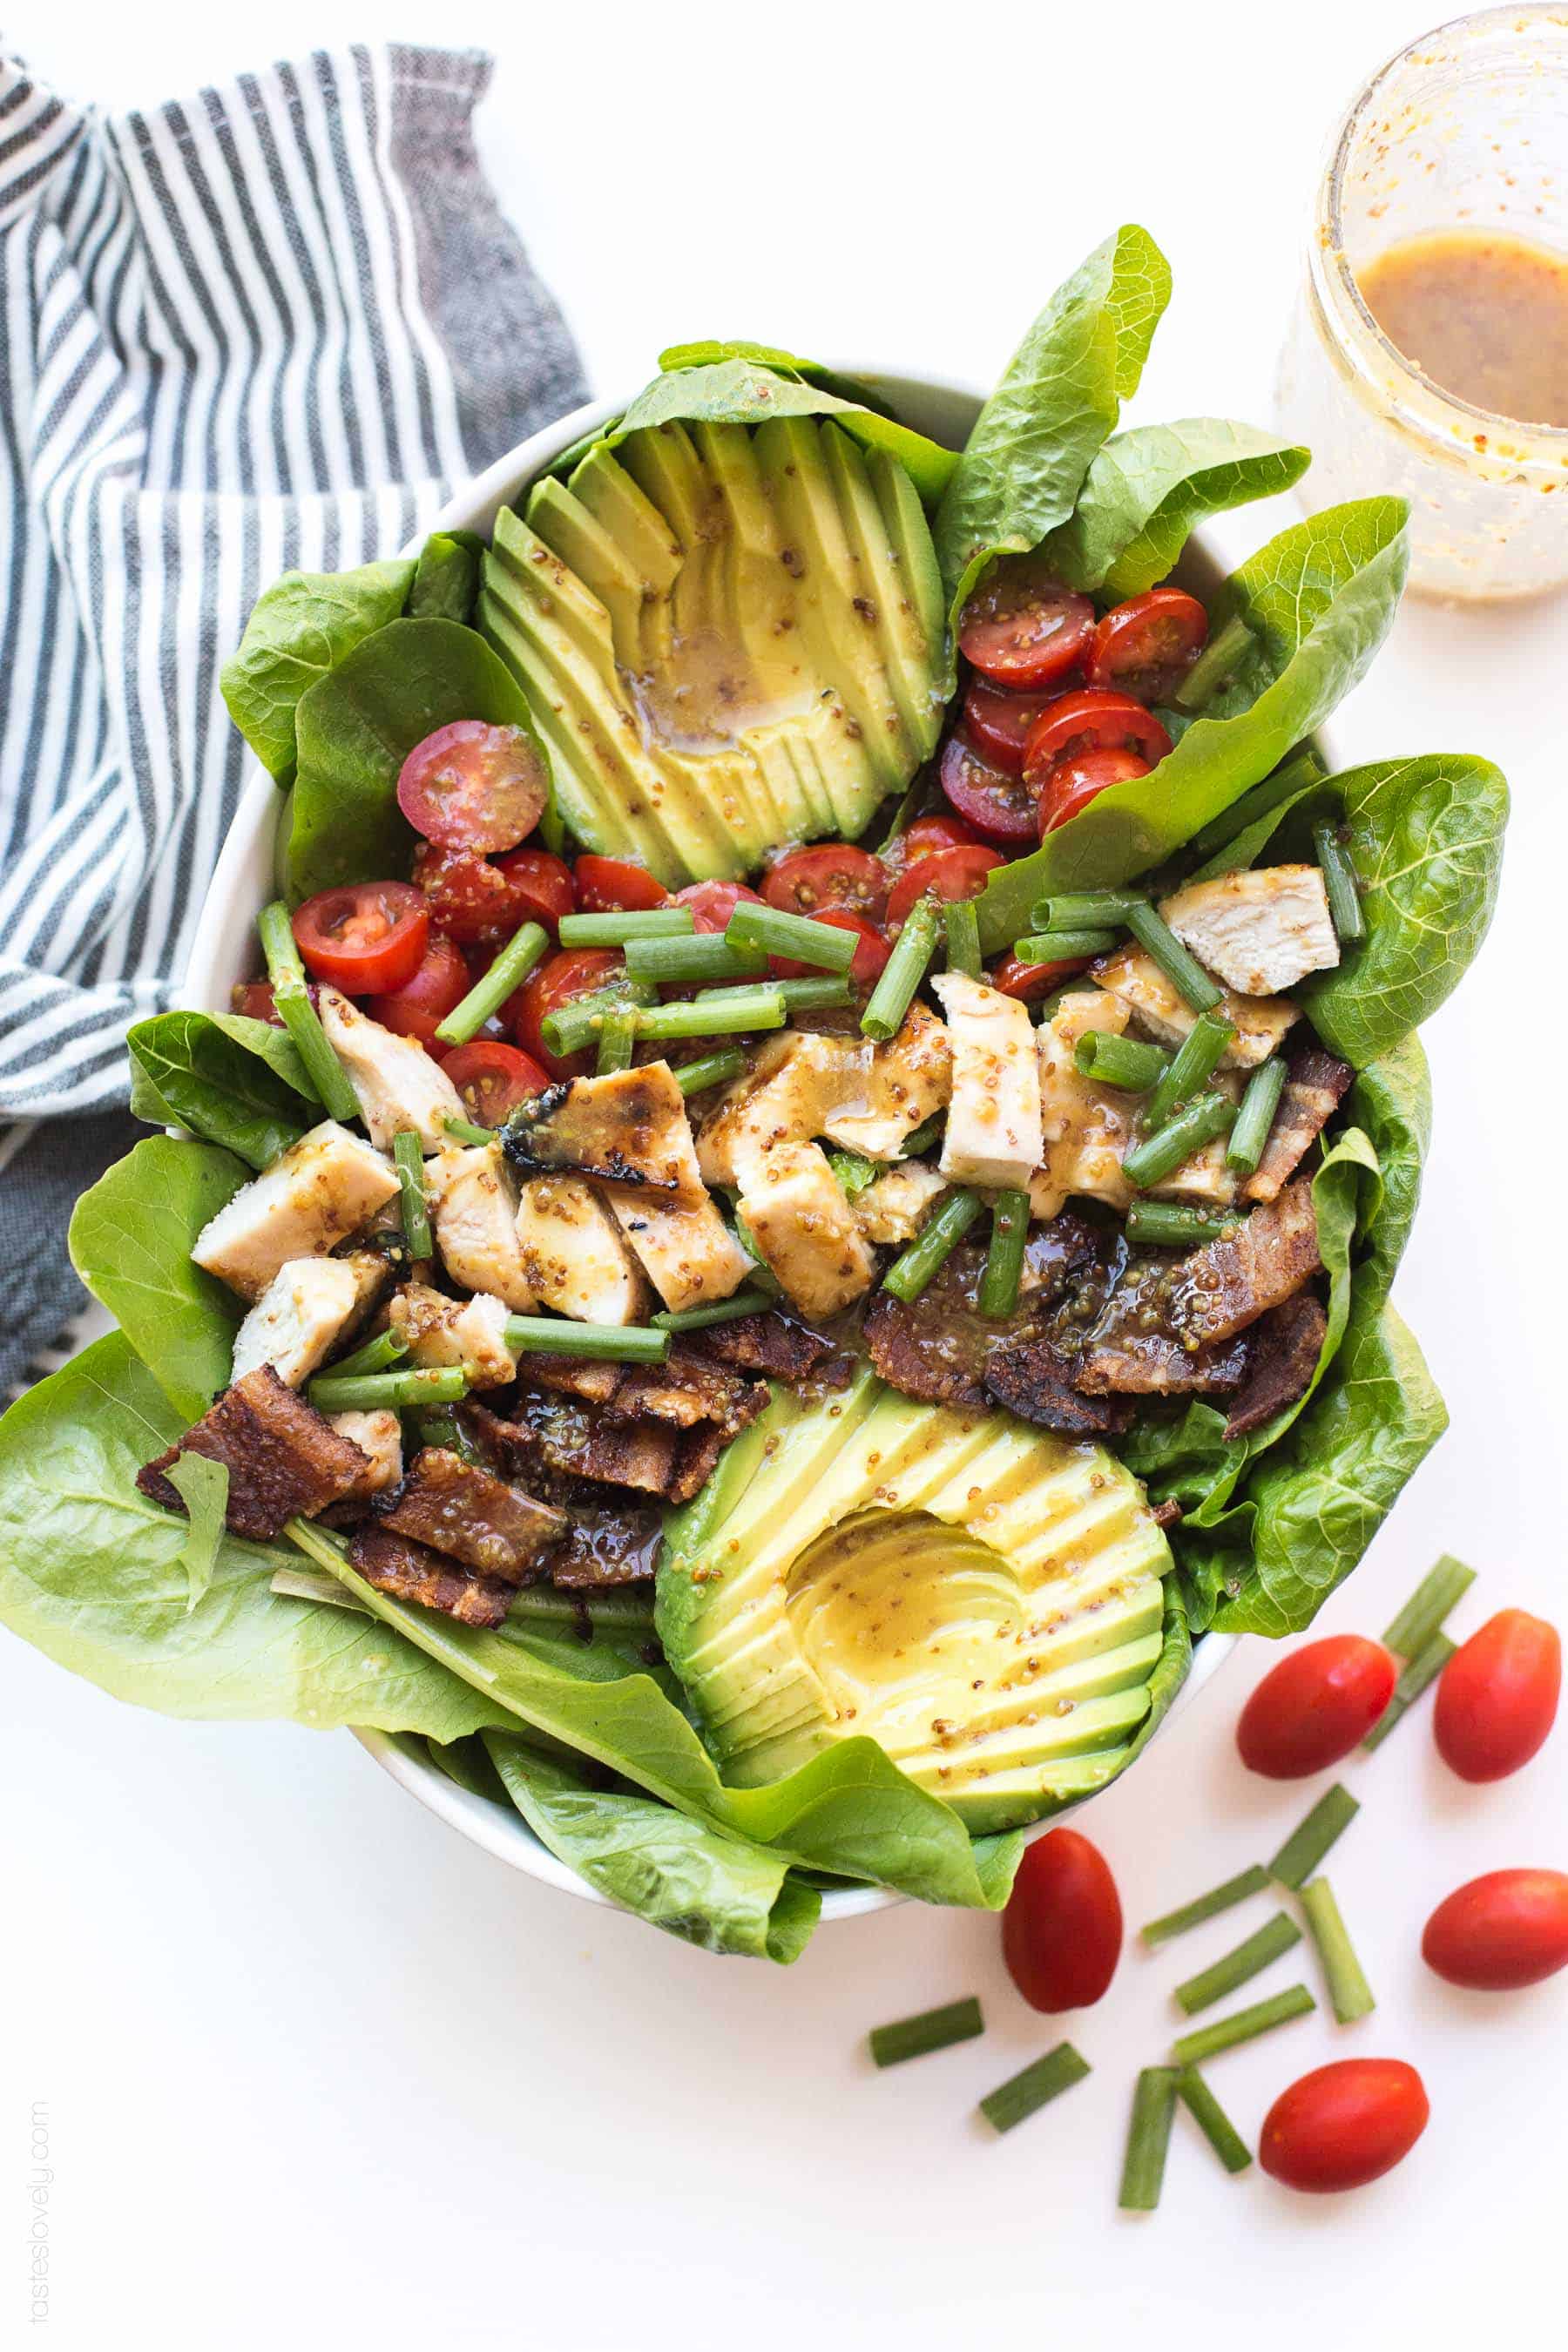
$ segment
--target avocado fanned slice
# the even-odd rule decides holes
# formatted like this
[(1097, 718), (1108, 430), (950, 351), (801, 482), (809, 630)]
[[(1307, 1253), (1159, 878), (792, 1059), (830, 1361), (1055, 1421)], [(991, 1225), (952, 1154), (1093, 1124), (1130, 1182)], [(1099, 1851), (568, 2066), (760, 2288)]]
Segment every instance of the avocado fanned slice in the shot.
[(1148, 1681), (1160, 1656), (1169, 1549), (1135, 1479), (1100, 1445), (1058, 1439), (1001, 1412), (968, 1412), (915, 1403), (864, 1372), (844, 1393), (805, 1406), (786, 1392), (731, 1448), (700, 1496), (668, 1519), (656, 1581), (658, 1634), (711, 1751), (732, 1785), (758, 1786), (791, 1771), (837, 1739), (868, 1734), (918, 1783), (951, 1801), (975, 1831), (1026, 1822), (1104, 1778), (1107, 1760), (1133, 1738), (1149, 1709)]
[(944, 618), (939, 574), (924, 511), (910, 478), (885, 451), (866, 452), (832, 422), (783, 417), (759, 426), (668, 424), (589, 451), (565, 484), (552, 477), (534, 486), (524, 518), (503, 509), (484, 561), (478, 624), (521, 684), (552, 764), (559, 809), (572, 833), (595, 851), (640, 859), (668, 885), (743, 873), (786, 842), (860, 832), (885, 796), (902, 790), (934, 748), (940, 731)]

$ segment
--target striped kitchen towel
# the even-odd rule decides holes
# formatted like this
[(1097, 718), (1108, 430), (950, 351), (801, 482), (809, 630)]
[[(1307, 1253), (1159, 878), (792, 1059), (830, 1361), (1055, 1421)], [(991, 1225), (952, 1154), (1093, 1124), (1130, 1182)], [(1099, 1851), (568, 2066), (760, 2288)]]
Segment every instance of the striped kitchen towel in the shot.
[(395, 46), (312, 56), (161, 109), (114, 119), (68, 105), (0, 58), (0, 1401), (83, 1301), (64, 1254), (64, 1226), (74, 1196), (128, 1145), (126, 1025), (176, 1001), (205, 887), (237, 801), (244, 750), (218, 695), (217, 674), (259, 589), (285, 569), (348, 566), (393, 552), (435, 513), (456, 483), (585, 395), (576, 351), (479, 171), (471, 119), (490, 71), (484, 56)]

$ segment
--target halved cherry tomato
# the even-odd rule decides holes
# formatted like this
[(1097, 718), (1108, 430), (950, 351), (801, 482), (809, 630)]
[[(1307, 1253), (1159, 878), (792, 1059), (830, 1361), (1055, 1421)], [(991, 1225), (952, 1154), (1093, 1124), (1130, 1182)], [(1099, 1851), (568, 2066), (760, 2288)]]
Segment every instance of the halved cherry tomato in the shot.
[(888, 875), (879, 859), (866, 850), (844, 842), (828, 842), (788, 854), (769, 870), (763, 883), (763, 898), (773, 908), (812, 919), (831, 907), (841, 907), (874, 924), (881, 920), (888, 900)]
[(547, 1072), (531, 1055), (495, 1039), (476, 1039), (444, 1055), (442, 1066), (477, 1124), (500, 1127), (514, 1109), (545, 1091), (552, 1082)]
[(993, 763), (959, 731), (950, 735), (940, 756), (939, 775), (942, 792), (960, 814), (980, 832), (1000, 842), (1033, 842), (1037, 832), (1034, 799), (1017, 773), (1011, 773)]
[(1272, 2105), (1262, 2126), (1258, 2153), (1262, 2169), (1288, 2187), (1310, 2193), (1331, 2193), (1363, 2186), (1390, 2170), (1408, 2154), (1429, 2121), (1429, 2105), (1420, 2074), (1404, 2061), (1367, 2057), (1342, 2060), (1316, 2069), (1288, 2088)]
[(1171, 751), (1171, 738), (1159, 720), (1129, 696), (1086, 688), (1052, 699), (1031, 730), (1026, 749), (1024, 773), (1026, 782), (1037, 790), (1044, 783), (1053, 764), (1063, 758), (1102, 749), (1134, 750), (1152, 766)]
[(1040, 839), (1069, 821), (1102, 792), (1115, 784), (1138, 779), (1150, 772), (1149, 763), (1130, 750), (1110, 749), (1088, 751), (1056, 762), (1047, 775), (1037, 797)]
[(306, 900), (293, 914), (292, 928), (299, 951), (311, 977), (354, 995), (399, 990), (416, 971), (425, 954), (430, 929), (429, 911), (419, 891), (405, 883), (387, 881), (350, 885), (321, 892)]
[(964, 698), (963, 724), (969, 738), (990, 760), (1011, 775), (1021, 775), (1028, 733), (1047, 706), (1049, 696), (1009, 691), (996, 688), (978, 677), (971, 680)]
[[(823, 924), (856, 932), (858, 943), (848, 976), (853, 983), (866, 987), (872, 986), (889, 960), (891, 949), (879, 931), (859, 916), (844, 908), (827, 908), (814, 919)], [(778, 978), (822, 977), (822, 967), (788, 958), (775, 956), (769, 959), (769, 971)]]
[(546, 1016), (574, 998), (604, 987), (624, 966), (624, 956), (616, 950), (583, 949), (560, 951), (546, 960), (506, 1003), (501, 1015), (511, 1023), (518, 1044), (555, 1078), (563, 1079), (587, 1073), (593, 1066), (595, 1056), (589, 1050), (569, 1056), (555, 1056), (544, 1045), (542, 1024)]
[(436, 927), (465, 945), (493, 945), (511, 936), (526, 920), (540, 920), (553, 933), (561, 916), (573, 910), (574, 899), (570, 872), (564, 862), (542, 850), (524, 848), (493, 860), (462, 850), (445, 850), (422, 843), (414, 856), (413, 878), (428, 901)]
[(1451, 1983), (1475, 1990), (1517, 1990), (1543, 1980), (1568, 1966), (1568, 1874), (1544, 1869), (1503, 1869), (1481, 1875), (1458, 1889), (1436, 1908), (1424, 1931), (1421, 1952), (1429, 1968)]
[(1380, 1643), (1361, 1636), (1348, 1634), (1324, 1637), (1291, 1653), (1270, 1668), (1247, 1701), (1237, 1725), (1237, 1740), (1242, 1761), (1251, 1770), (1278, 1780), (1307, 1777), (1338, 1762), (1354, 1749), (1384, 1713), (1393, 1695), (1398, 1670), (1393, 1654)]
[(960, 619), (960, 647), (966, 659), (988, 679), (1007, 688), (1037, 688), (1059, 678), (1083, 656), (1096, 624), (1090, 599), (1061, 586), (1034, 557), (1009, 557), (996, 563), (967, 601)]
[(415, 746), (403, 763), (396, 789), (399, 808), (415, 831), (441, 846), (483, 853), (513, 848), (536, 826), (548, 800), (548, 780), (540, 752), (521, 728), (464, 719), (439, 729)]
[(1091, 958), (1051, 961), (1044, 963), (1026, 963), (1009, 950), (997, 966), (989, 983), (1000, 992), (1026, 1002), (1039, 1002), (1064, 980), (1086, 969)]
[(707, 934), (724, 931), (736, 905), (743, 901), (753, 904), (764, 903), (758, 893), (742, 884), (729, 881), (710, 880), (686, 887), (676, 894), (672, 903), (690, 908), (695, 933)]
[(272, 984), (265, 980), (235, 986), (231, 998), (232, 1009), (237, 1013), (277, 1026), (283, 1025), (276, 1006)]
[(942, 849), (976, 845), (978, 836), (971, 826), (955, 815), (933, 813), (916, 818), (882, 855), (899, 866), (906, 866)]
[(1449, 1659), (1437, 1685), (1433, 1727), (1439, 1753), (1453, 1771), (1468, 1782), (1489, 1782), (1519, 1770), (1541, 1748), (1555, 1720), (1561, 1689), (1563, 1649), (1554, 1627), (1521, 1610), (1509, 1609), (1496, 1614)]
[(496, 859), (496, 870), (502, 875), (510, 893), (515, 919), (509, 928), (509, 934), (527, 920), (536, 920), (554, 936), (561, 918), (574, 910), (575, 900), (571, 870), (563, 859), (542, 849), (525, 846)]
[(1122, 1942), (1122, 1914), (1116, 1885), (1102, 1854), (1084, 1835), (1060, 1826), (1026, 1847), (1003, 1915), (1003, 1954), (1016, 1987), (1032, 2008), (1051, 2014), (1090, 2005), (1102, 1998), (1115, 1974)]
[(998, 851), (978, 844), (937, 851), (906, 866), (894, 883), (887, 902), (886, 923), (889, 930), (897, 930), (919, 899), (929, 894), (945, 902), (965, 900), (979, 896), (990, 873), (1005, 862)]
[(395, 992), (368, 998), (363, 1006), (368, 1016), (393, 1030), (429, 1045), (439, 1024), (468, 991), (470, 981), (468, 965), (457, 944), (438, 933), (432, 933), (422, 962), (410, 980)]
[(1176, 588), (1163, 584), (1117, 605), (1099, 622), (1086, 663), (1086, 676), (1091, 687), (1121, 690), (1143, 702), (1166, 701), (1184, 677), (1208, 635), (1208, 615), (1200, 602)]
[(577, 909), (585, 912), (639, 910), (668, 906), (671, 895), (646, 868), (635, 863), (584, 852), (576, 860), (574, 875)]

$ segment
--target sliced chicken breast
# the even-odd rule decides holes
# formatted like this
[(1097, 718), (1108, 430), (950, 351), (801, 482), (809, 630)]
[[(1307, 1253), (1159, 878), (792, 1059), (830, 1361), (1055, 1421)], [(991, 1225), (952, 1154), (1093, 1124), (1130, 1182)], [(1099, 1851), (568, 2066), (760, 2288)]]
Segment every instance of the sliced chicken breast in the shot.
[(258, 1300), (282, 1266), (290, 1260), (323, 1255), (370, 1220), (398, 1191), (398, 1178), (389, 1161), (342, 1125), (327, 1119), (310, 1130), (253, 1181), (241, 1188), (200, 1233), (191, 1253), (194, 1262), (251, 1301)]
[(317, 992), (321, 1024), (351, 1082), (374, 1143), (389, 1150), (397, 1132), (414, 1130), (426, 1153), (447, 1146), (446, 1118), (465, 1118), (466, 1109), (450, 1079), (417, 1040), (398, 1034), (371, 1019), (336, 990), (322, 986)]

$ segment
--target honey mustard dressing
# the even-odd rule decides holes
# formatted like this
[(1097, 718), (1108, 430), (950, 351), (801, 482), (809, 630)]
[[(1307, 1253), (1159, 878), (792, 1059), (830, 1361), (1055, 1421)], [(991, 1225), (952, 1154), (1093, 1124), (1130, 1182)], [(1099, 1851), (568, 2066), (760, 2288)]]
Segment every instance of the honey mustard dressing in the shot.
[(1356, 283), (1367, 308), (1388, 340), (1438, 388), (1495, 415), (1524, 424), (1568, 426), (1568, 255), (1502, 231), (1458, 228), (1399, 240), (1356, 272)]

